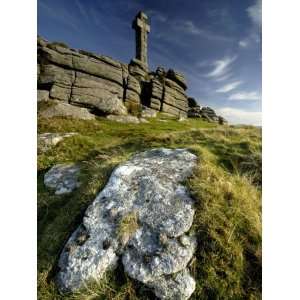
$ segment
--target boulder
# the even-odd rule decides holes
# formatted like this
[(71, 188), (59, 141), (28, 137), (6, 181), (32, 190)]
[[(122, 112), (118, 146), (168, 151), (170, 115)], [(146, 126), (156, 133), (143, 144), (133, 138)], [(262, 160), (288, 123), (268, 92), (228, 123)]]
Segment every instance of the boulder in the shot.
[(45, 174), (44, 178), (44, 182), (45, 186), (51, 189), (55, 190), (55, 195), (60, 195), (70, 193), (81, 185), (78, 178), (80, 171), (79, 166), (73, 163), (70, 164), (59, 164), (54, 166)]
[(75, 106), (63, 102), (57, 101), (52, 100), (53, 105), (44, 109), (40, 111), (39, 112), (39, 116), (44, 118), (63, 117), (70, 117), (75, 119), (90, 120), (94, 120), (96, 116), (91, 113), (90, 113), (88, 109)]
[(37, 90), (37, 99), (38, 103), (40, 101), (48, 101), (49, 99), (49, 91), (45, 90)]
[(90, 280), (99, 280), (107, 270), (115, 267), (120, 257), (126, 273), (134, 279), (139, 281), (153, 290), (157, 297), (161, 299), (189, 299), (195, 288), (195, 282), (189, 273), (187, 266), (195, 251), (196, 245), (196, 239), (189, 231), (193, 221), (194, 212), (193, 201), (189, 194), (187, 189), (182, 183), (191, 175), (197, 160), (196, 156), (185, 149), (172, 149), (159, 148), (137, 154), (114, 170), (107, 184), (86, 211), (82, 223), (69, 239), (62, 252), (58, 263), (60, 271), (57, 275), (57, 283), (61, 292), (75, 291), (79, 289)]
[(188, 117), (191, 118), (200, 118), (202, 117), (201, 113), (201, 109), (200, 106), (197, 105), (197, 106), (190, 107), (188, 111)]
[(157, 115), (157, 111), (152, 109), (145, 106), (142, 107), (141, 117), (144, 118), (155, 118)]
[(205, 119), (210, 122), (218, 122), (219, 120), (219, 119), (215, 112), (212, 108), (208, 107), (202, 107), (201, 112), (201, 117)]

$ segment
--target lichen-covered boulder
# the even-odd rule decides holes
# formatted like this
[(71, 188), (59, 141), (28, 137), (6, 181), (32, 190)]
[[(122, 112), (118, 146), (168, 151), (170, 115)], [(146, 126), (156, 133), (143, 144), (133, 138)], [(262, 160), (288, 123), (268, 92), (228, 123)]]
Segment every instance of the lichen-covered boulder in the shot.
[(68, 164), (59, 164), (54, 166), (45, 174), (44, 178), (44, 182), (45, 186), (51, 189), (55, 190), (55, 195), (60, 195), (70, 193), (74, 190), (80, 186), (79, 176), (80, 172), (80, 168), (77, 164), (72, 163)]
[(114, 170), (107, 184), (88, 208), (81, 224), (77, 230), (73, 233), (63, 249), (59, 262), (60, 271), (57, 276), (57, 281), (59, 288), (62, 292), (75, 291), (86, 284), (90, 280), (99, 280), (106, 270), (115, 267), (120, 257), (123, 264), (125, 272), (131, 277), (143, 283), (153, 290), (157, 297), (164, 299), (189, 299), (195, 288), (195, 282), (189, 273), (187, 266), (193, 255), (196, 247), (196, 238), (188, 232), (193, 222), (194, 211), (193, 202), (186, 188), (182, 183), (191, 175), (197, 159), (195, 155), (184, 149), (172, 149), (159, 148), (137, 154)]

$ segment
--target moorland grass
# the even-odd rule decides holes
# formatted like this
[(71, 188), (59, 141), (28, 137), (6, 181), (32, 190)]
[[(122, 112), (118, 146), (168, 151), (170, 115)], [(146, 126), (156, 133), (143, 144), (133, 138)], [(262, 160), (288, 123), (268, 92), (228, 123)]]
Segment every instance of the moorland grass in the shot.
[[(46, 152), (38, 155), (38, 299), (112, 299), (117, 300), (154, 299), (153, 293), (124, 274), (121, 265), (116, 272), (108, 272), (100, 282), (93, 282), (75, 294), (61, 295), (56, 288), (54, 280), (57, 269), (57, 260), (62, 249), (69, 236), (80, 223), (85, 210), (106, 183), (114, 167), (127, 159), (134, 153), (156, 147), (187, 148), (198, 156), (199, 160), (193, 175), (186, 183), (195, 202), (196, 212), (192, 229), (198, 238), (198, 245), (195, 257), (188, 265), (197, 282), (195, 291), (191, 299), (261, 299), (261, 129), (250, 126), (220, 126), (199, 120), (180, 121), (161, 115), (156, 119), (151, 119), (149, 123), (137, 124), (122, 124), (100, 118), (94, 121), (84, 121), (61, 118), (38, 120), (38, 132), (77, 132), (78, 135), (70, 137)], [(43, 175), (53, 164), (73, 161), (80, 163), (82, 168), (81, 179), (83, 183), (80, 188), (69, 195), (57, 196), (43, 186)], [(120, 232), (127, 231), (127, 225), (135, 218), (131, 218), (120, 225)]]

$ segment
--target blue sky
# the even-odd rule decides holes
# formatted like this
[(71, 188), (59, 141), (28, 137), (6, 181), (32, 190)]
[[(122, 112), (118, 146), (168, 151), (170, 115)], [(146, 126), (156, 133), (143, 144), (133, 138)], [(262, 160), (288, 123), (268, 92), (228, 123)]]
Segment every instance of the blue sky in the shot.
[(157, 66), (163, 66), (167, 69), (172, 68), (185, 74), (188, 84), (187, 95), (196, 98), (200, 106), (210, 106), (233, 123), (261, 124), (261, 0), (113, 0), (38, 0), (38, 34), (51, 41), (62, 41), (74, 48), (83, 49), (110, 56), (121, 61), (128, 63), (135, 54), (135, 44), (134, 32), (131, 28), (131, 22), (139, 10), (143, 10), (150, 17), (151, 29), (149, 36), (149, 62), (151, 70), (155, 70)]

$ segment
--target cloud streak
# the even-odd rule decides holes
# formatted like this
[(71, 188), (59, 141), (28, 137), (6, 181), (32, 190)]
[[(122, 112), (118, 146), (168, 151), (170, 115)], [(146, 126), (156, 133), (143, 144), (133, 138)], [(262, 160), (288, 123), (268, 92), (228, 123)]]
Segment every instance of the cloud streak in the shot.
[(220, 88), (221, 89), (216, 90), (217, 93), (226, 93), (231, 91), (237, 88), (242, 82), (243, 81), (234, 81), (236, 82), (232, 82), (227, 84)]
[(220, 41), (227, 42), (225, 41), (229, 41), (233, 40), (229, 37), (224, 36), (199, 27), (193, 22), (189, 20), (185, 20), (183, 21), (178, 21), (173, 23), (173, 27), (176, 29), (191, 35), (199, 36), (203, 38), (209, 40)]
[(247, 101), (260, 100), (261, 98), (261, 96), (256, 92), (240, 92), (230, 95), (228, 99), (231, 100), (238, 100)]
[(215, 60), (212, 64), (213, 68), (214, 69), (205, 76), (212, 79), (215, 79), (221, 81), (226, 79), (229, 77), (229, 73), (231, 70), (232, 65), (234, 61), (235, 61), (237, 57), (235, 56), (231, 57), (224, 57), (223, 59)]
[(254, 24), (260, 27), (261, 27), (262, 23), (262, 0), (257, 0), (255, 4), (249, 7), (248, 7), (246, 11), (247, 11), (248, 15)]

